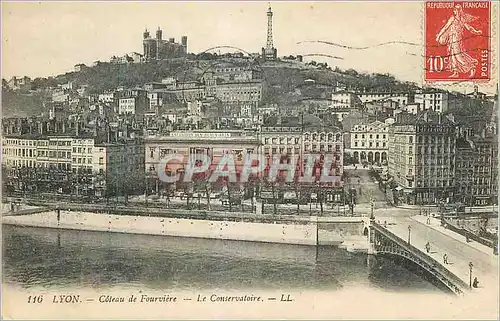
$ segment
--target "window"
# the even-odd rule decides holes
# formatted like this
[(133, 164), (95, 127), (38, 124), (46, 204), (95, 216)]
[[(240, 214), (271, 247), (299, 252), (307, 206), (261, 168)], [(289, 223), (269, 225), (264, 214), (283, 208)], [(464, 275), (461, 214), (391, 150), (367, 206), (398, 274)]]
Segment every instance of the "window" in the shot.
[(104, 163), (104, 158), (103, 157), (99, 157), (99, 165), (103, 165)]
[(413, 158), (411, 157), (409, 157), (409, 165), (412, 165), (413, 161)]
[(413, 136), (409, 136), (409, 143), (412, 144), (413, 142)]

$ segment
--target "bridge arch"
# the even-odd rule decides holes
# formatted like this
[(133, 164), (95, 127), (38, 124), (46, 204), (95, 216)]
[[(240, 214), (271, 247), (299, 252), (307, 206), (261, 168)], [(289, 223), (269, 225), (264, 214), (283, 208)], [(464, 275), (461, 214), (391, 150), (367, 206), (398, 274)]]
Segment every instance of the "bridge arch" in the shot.
[(397, 257), (413, 264), (423, 271), (426, 275), (428, 277), (433, 281), (437, 283), (444, 289), (446, 289), (451, 292), (457, 294), (461, 294), (464, 292), (460, 288), (446, 278), (439, 277), (432, 268), (430, 268), (425, 264), (423, 264), (410, 255), (406, 255), (392, 251), (383, 251), (377, 250), (376, 254), (381, 256), (388, 257)]
[(460, 278), (448, 270), (437, 261), (420, 250), (411, 245), (377, 223), (370, 221), (370, 240), (374, 254), (384, 256), (386, 255), (399, 257), (414, 264), (428, 275), (434, 280), (441, 284), (455, 294), (461, 294), (469, 288), (467, 284)]

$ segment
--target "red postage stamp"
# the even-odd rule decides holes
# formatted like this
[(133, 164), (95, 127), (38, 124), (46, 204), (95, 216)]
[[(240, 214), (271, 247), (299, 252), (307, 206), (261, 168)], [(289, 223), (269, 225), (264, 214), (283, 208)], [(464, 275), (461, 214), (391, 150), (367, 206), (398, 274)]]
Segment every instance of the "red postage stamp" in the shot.
[(490, 11), (491, 3), (487, 1), (427, 1), (425, 5), (425, 81), (489, 80), (491, 76), (491, 43), (490, 39), (491, 33), (491, 18)]

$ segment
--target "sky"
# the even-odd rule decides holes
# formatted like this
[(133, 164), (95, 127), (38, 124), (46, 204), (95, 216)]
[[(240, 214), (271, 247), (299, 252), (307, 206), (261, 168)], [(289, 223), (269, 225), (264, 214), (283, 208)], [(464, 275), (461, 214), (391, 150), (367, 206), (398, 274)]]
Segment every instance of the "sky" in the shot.
[[(183, 35), (188, 36), (188, 51), (196, 53), (218, 45), (234, 46), (250, 52), (260, 52), (266, 41), (267, 15), (268, 2), (208, 2), (161, 2), (2, 2), (2, 79), (17, 76), (44, 77), (71, 71), (76, 63), (90, 64), (96, 60), (107, 61), (113, 55), (119, 56), (134, 51), (142, 53), (142, 34), (147, 26), (152, 35), (159, 26), (163, 29), (163, 38), (175, 37), (178, 42)], [(422, 2), (287, 2), (270, 2), (274, 13), (273, 26), (274, 44), (280, 56), (294, 54), (324, 54), (343, 58), (306, 57), (306, 60), (322, 61), (342, 69), (352, 68), (364, 72), (391, 73), (399, 79), (422, 83), (424, 63), (422, 55), (423, 47), (395, 43), (361, 50), (342, 48), (314, 42), (299, 43), (303, 41), (328, 41), (352, 47), (369, 47), (383, 42), (400, 41), (423, 44), (422, 24), (423, 26)], [(483, 88), (485, 92), (494, 92), (494, 89)]]

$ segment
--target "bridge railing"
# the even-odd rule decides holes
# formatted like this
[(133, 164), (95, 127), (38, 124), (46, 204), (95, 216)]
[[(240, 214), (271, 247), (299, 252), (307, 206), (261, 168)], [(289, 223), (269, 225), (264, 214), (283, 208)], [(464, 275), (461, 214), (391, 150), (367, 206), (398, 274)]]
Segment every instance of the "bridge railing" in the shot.
[(436, 269), (439, 268), (439, 273), (449, 280), (453, 281), (455, 285), (463, 289), (468, 289), (470, 286), (459, 277), (445, 267), (439, 262), (416, 247), (408, 243), (381, 225), (375, 222), (371, 222), (374, 228), (391, 239), (399, 245), (414, 255), (417, 255), (419, 259), (425, 262)]
[(472, 240), (477, 242), (483, 245), (487, 246), (493, 249), (497, 242), (482, 237), (476, 234), (469, 231), (462, 227), (462, 228), (455, 225), (449, 222), (446, 222), (446, 227), (452, 231), (462, 235), (471, 239)]

